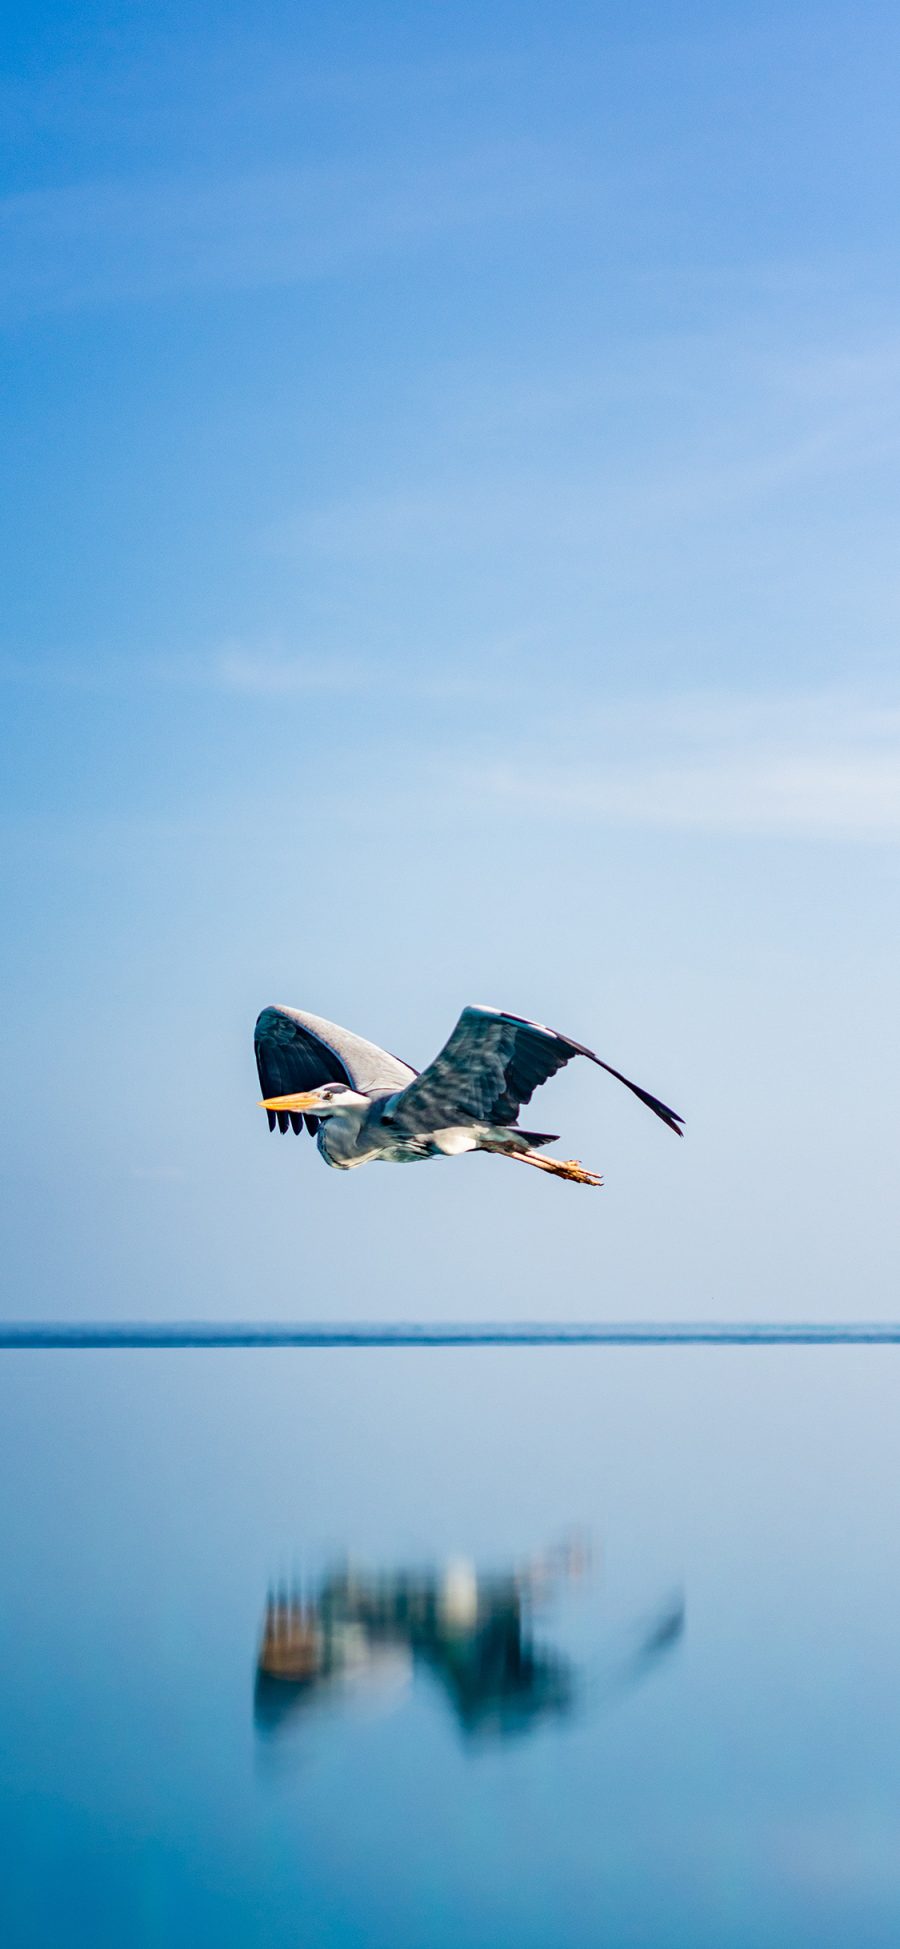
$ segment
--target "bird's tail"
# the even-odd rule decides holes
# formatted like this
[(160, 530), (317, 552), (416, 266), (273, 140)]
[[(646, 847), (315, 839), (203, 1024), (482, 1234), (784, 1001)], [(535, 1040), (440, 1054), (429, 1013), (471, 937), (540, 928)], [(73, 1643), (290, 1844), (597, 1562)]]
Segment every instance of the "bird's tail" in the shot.
[(558, 1133), (540, 1133), (532, 1131), (526, 1131), (516, 1127), (513, 1134), (518, 1138), (524, 1139), (530, 1147), (542, 1147), (559, 1140)]

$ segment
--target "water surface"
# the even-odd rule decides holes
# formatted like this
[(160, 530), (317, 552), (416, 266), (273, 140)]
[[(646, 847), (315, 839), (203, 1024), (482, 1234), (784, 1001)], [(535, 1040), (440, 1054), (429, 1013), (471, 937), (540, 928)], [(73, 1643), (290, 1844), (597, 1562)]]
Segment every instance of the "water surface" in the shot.
[(890, 1346), (500, 1346), (12, 1350), (0, 1357), (0, 1649), (4, 1674), (0, 1761), (3, 1833), (2, 1940), (13, 1945), (373, 1945), (373, 1949), (464, 1949), (492, 1945), (894, 1945), (900, 1938), (898, 1423), (898, 1354)]

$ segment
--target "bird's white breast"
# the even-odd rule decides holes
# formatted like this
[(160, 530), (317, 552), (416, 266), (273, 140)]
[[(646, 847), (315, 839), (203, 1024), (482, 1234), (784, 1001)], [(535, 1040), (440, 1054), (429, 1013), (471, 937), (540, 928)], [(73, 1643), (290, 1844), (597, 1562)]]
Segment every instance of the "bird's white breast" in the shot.
[(459, 1126), (444, 1128), (433, 1133), (431, 1141), (440, 1153), (447, 1156), (455, 1156), (477, 1148), (477, 1141), (470, 1128)]

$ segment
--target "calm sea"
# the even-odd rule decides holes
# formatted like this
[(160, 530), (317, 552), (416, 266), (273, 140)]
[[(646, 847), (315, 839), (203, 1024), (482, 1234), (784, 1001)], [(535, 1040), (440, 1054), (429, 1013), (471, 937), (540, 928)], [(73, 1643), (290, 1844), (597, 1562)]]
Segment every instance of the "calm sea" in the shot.
[(10, 1949), (309, 1945), (309, 1949), (620, 1949), (895, 1947), (900, 1940), (900, 1548), (900, 1349), (892, 1345), (808, 1344), (798, 1344), (395, 1345), (11, 1347), (0, 1354), (1, 1941)]

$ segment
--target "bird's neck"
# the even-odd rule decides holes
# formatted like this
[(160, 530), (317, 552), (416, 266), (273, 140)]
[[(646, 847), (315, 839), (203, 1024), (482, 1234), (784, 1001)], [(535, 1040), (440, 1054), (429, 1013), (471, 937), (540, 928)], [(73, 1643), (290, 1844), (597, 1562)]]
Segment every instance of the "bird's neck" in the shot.
[(359, 1161), (358, 1154), (360, 1131), (370, 1107), (368, 1099), (360, 1096), (357, 1102), (343, 1106), (326, 1117), (321, 1119), (318, 1134), (318, 1148), (327, 1162), (339, 1167), (345, 1167), (352, 1162)]

